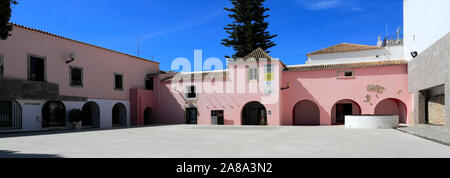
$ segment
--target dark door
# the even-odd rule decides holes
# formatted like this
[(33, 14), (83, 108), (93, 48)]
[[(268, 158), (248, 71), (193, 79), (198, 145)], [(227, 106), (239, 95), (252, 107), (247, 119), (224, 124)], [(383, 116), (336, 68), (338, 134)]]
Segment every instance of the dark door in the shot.
[(195, 124), (193, 125), (197, 124), (197, 109), (195, 108), (190, 108), (186, 109), (186, 115), (187, 117), (186, 124)]
[(345, 116), (348, 115), (353, 115), (353, 105), (351, 104), (337, 104), (336, 107), (336, 124), (345, 124)]
[(224, 111), (222, 110), (220, 111), (212, 111), (211, 114), (211, 124), (214, 125), (224, 125)]
[(144, 112), (144, 125), (151, 125), (151, 118), (152, 110), (151, 108), (147, 108)]

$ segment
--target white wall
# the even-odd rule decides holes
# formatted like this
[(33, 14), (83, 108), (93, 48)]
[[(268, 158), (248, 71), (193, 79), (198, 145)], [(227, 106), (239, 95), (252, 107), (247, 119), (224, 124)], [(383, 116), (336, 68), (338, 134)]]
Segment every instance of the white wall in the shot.
[(103, 128), (111, 128), (112, 126), (112, 112), (114, 105), (118, 103), (122, 103), (126, 108), (127, 112), (127, 126), (130, 126), (130, 102), (127, 100), (111, 100), (93, 99), (89, 99), (88, 102), (92, 101), (97, 103), (99, 105), (100, 111), (100, 127)]
[(405, 47), (404, 54), (408, 60), (412, 59), (411, 52), (415, 51), (419, 52), (419, 54), (444, 36), (450, 32), (450, 0), (404, 0), (404, 39)]
[[(122, 103), (126, 107), (127, 111), (127, 126), (130, 126), (130, 102), (127, 100), (108, 100), (94, 99), (90, 99), (86, 102), (73, 102), (63, 101), (66, 109), (66, 122), (67, 128), (72, 127), (68, 121), (68, 116), (69, 112), (73, 109), (82, 109), (84, 104), (91, 101), (95, 102), (99, 105), (100, 111), (100, 128), (112, 128), (112, 110), (115, 104)], [(34, 131), (47, 130), (44, 128), (42, 128), (42, 108), (47, 101), (48, 100), (16, 100), (22, 108), (22, 129), (18, 130), (4, 130), (0, 132), (7, 132), (30, 131)]]
[(391, 46), (381, 49), (372, 50), (358, 51), (347, 52), (335, 53), (316, 55), (310, 55), (308, 58), (307, 64), (336, 64), (341, 63), (364, 62), (372, 61), (389, 60), (395, 60), (404, 59), (403, 55), (404, 51), (403, 46), (399, 45), (400, 46)]

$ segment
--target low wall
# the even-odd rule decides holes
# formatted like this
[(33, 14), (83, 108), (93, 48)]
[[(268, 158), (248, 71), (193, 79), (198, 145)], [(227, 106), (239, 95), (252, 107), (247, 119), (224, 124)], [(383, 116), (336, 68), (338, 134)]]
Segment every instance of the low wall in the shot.
[(345, 116), (345, 128), (364, 129), (396, 129), (399, 125), (399, 116), (385, 115), (362, 115), (358, 116)]

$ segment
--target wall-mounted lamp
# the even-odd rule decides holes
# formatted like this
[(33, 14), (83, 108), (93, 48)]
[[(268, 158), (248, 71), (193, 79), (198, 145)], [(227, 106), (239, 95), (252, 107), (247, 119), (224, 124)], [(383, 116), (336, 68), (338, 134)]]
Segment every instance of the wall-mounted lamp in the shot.
[(281, 90), (285, 90), (290, 88), (291, 87), (291, 83), (287, 83), (287, 87), (283, 88), (281, 88)]
[(72, 59), (68, 61), (66, 61), (66, 64), (68, 64), (74, 61), (76, 57), (77, 56), (73, 53), (72, 53), (68, 56)]
[(412, 53), (411, 51), (411, 55), (414, 59), (415, 58), (418, 56), (418, 52), (417, 51), (413, 51)]

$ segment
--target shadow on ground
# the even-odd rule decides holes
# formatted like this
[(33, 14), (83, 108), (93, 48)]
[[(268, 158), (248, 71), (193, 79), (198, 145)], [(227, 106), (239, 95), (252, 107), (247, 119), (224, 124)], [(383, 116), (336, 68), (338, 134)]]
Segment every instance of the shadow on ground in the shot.
[(107, 128), (103, 129), (95, 128), (86, 129), (78, 130), (64, 130), (66, 129), (56, 130), (40, 131), (22, 132), (0, 133), (0, 138), (6, 138), (21, 137), (34, 136), (53, 135), (62, 134), (75, 133), (92, 132), (103, 131), (114, 130), (133, 129), (138, 128), (155, 127), (166, 126), (164, 125), (152, 125), (148, 126), (144, 126), (128, 127), (123, 127)]
[(0, 150), (0, 158), (64, 158), (62, 157), (57, 155), (41, 154), (33, 154), (19, 153), (14, 151)]

